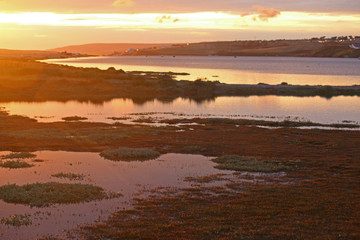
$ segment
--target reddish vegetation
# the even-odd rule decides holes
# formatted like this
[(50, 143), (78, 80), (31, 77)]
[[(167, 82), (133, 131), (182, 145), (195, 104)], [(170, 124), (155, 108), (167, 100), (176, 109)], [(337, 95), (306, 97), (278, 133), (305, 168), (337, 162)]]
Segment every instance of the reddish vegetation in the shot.
[[(251, 180), (252, 176), (235, 175), (234, 179), (224, 179), (220, 176), (209, 176), (199, 179), (187, 177), (186, 181), (193, 181), (196, 187), (171, 192), (161, 193), (146, 199), (137, 199), (134, 210), (116, 212), (105, 222), (83, 227), (77, 233), (81, 239), (275, 239), (360, 239), (360, 136), (359, 131), (304, 130), (292, 128), (267, 129), (239, 124), (226, 120), (206, 121), (198, 120), (199, 125), (177, 127), (173, 126), (155, 128), (150, 126), (75, 122), (39, 123), (35, 120), (19, 116), (10, 116), (0, 110), (0, 150), (9, 151), (33, 151), (41, 149), (83, 151), (100, 151), (119, 148), (148, 148), (163, 153), (187, 153), (211, 156), (236, 155), (249, 157), (256, 156), (260, 159), (276, 158), (281, 166), (296, 161), (296, 165), (290, 168), (283, 168), (287, 176), (273, 177), (269, 176), (262, 182), (242, 181)], [(55, 99), (97, 100), (101, 102), (115, 97), (154, 96), (158, 97), (161, 92), (165, 98), (179, 96), (196, 97), (200, 96), (213, 97), (215, 92), (223, 89), (224, 93), (238, 95), (269, 93), (270, 89), (279, 90), (278, 94), (313, 95), (330, 96), (342, 94), (353, 95), (359, 94), (358, 86), (348, 89), (327, 87), (321, 88), (284, 86), (280, 89), (267, 86), (230, 86), (200, 81), (180, 83), (176, 82), (169, 76), (147, 77), (134, 75), (111, 69), (104, 71), (97, 69), (80, 69), (29, 62), (5, 61), (0, 63), (1, 85), (0, 98), (4, 100)], [(207, 187), (198, 183), (217, 180), (228, 181), (224, 186)]]
[[(238, 127), (228, 124), (209, 124), (204, 126), (198, 125), (191, 126), (192, 130), (185, 126), (180, 128), (174, 127), (166, 127), (156, 128), (138, 125), (138, 126), (115, 124), (71, 122), (45, 123), (39, 123), (29, 118), (18, 116), (10, 116), (0, 112), (0, 139), (3, 149), (22, 149), (53, 148), (68, 150), (76, 150), (96, 151), (119, 147), (130, 147), (137, 148), (141, 147), (155, 149), (161, 152), (198, 153), (210, 156), (215, 156), (236, 154), (247, 156), (257, 156), (304, 159), (313, 159), (319, 164), (331, 164), (327, 161), (328, 157), (345, 160), (360, 157), (360, 137), (358, 131), (316, 130), (304, 130), (292, 128), (267, 129), (243, 126)], [(181, 129), (186, 130), (182, 132), (175, 131)]]
[(360, 189), (358, 184), (360, 180), (360, 136), (358, 131), (303, 130), (290, 128), (271, 129), (243, 126), (237, 127), (231, 124), (212, 124), (191, 126), (192, 130), (187, 126), (180, 127), (184, 132), (178, 132), (179, 128), (173, 127), (156, 128), (145, 126), (113, 125), (98, 123), (39, 123), (27, 118), (0, 113), (0, 132), (1, 150), (16, 150), (20, 151), (42, 149), (88, 151), (98, 151), (117, 147), (150, 148), (162, 152), (197, 153), (213, 156), (229, 155), (234, 154), (245, 156), (276, 157), (284, 161), (296, 159), (300, 161), (295, 170), (290, 170), (281, 181), (272, 180), (266, 183), (248, 184), (240, 182), (231, 182), (224, 187), (211, 188), (201, 187), (186, 189), (178, 194), (170, 193), (147, 199), (139, 199), (134, 210), (115, 213), (108, 221), (85, 227), (80, 232), (81, 238), (90, 239), (246, 239), (360, 239)]
[(359, 239), (359, 223), (359, 193), (354, 183), (350, 183), (341, 176), (336, 177), (325, 176), (315, 179), (289, 185), (258, 185), (241, 187), (248, 193), (232, 192), (225, 189), (221, 194), (207, 195), (207, 189), (198, 188), (175, 196), (166, 195), (159, 198), (141, 199), (137, 201), (135, 210), (123, 211), (116, 213), (105, 222), (82, 228), (81, 234), (86, 239), (97, 239), (101, 238), (116, 239), (265, 239)]
[(138, 141), (141, 145), (156, 146), (166, 143), (170, 146), (167, 151), (175, 151), (186, 152), (186, 146), (198, 146), (198, 151), (206, 154), (215, 155), (230, 154), (270, 156), (280, 156), (284, 159), (301, 159), (298, 169), (289, 172), (282, 182), (270, 181), (264, 184), (246, 184), (239, 182), (233, 182), (222, 188), (195, 187), (174, 195), (170, 193), (146, 199), (138, 199), (134, 210), (117, 212), (105, 222), (81, 228), (81, 236), (87, 239), (112, 238), (123, 239), (275, 239), (358, 239), (360, 230), (360, 190), (358, 184), (360, 180), (359, 144), (360, 137), (358, 132), (283, 129), (272, 130), (249, 127), (239, 128), (217, 125), (202, 127), (196, 127), (194, 131), (179, 133), (165, 133), (150, 137), (152, 142)]

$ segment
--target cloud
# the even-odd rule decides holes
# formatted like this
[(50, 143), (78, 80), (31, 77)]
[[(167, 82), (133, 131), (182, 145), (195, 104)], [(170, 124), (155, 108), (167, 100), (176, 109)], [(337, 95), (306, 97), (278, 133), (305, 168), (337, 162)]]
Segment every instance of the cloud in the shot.
[(257, 17), (254, 18), (254, 20), (258, 19), (262, 21), (268, 21), (269, 18), (274, 18), (280, 15), (281, 14), (280, 10), (277, 10), (273, 8), (269, 8), (267, 9), (260, 5), (254, 5), (253, 8), (257, 10)]
[(172, 16), (162, 15), (161, 17), (157, 17), (156, 20), (157, 23), (175, 23), (181, 20), (177, 18), (173, 18)]
[(129, 7), (134, 5), (134, 1), (132, 0), (115, 0), (117, 1), (113, 2), (112, 6), (119, 7)]

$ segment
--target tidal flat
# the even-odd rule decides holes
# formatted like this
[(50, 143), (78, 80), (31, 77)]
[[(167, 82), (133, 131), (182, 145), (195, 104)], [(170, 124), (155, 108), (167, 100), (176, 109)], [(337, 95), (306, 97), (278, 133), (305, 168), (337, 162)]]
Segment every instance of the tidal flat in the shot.
[[(200, 118), (164, 120), (165, 125), (156, 126), (137, 123), (132, 124), (78, 121), (41, 122), (29, 117), (10, 114), (0, 110), (0, 151), (1, 161), (20, 161), (34, 165), (30, 168), (9, 169), (0, 167), (0, 197), (5, 195), (12, 185), (30, 193), (33, 186), (46, 186), (45, 194), (56, 193), (58, 186), (85, 186), (96, 191), (89, 195), (89, 201), (82, 202), (52, 201), (31, 206), (23, 201), (0, 201), (0, 237), (7, 239), (221, 239), (356, 239), (360, 237), (360, 190), (358, 184), (360, 180), (360, 137), (357, 123), (343, 123), (349, 130), (300, 129), (298, 124), (290, 122), (281, 123), (266, 121), (266, 126), (273, 125), (277, 128), (260, 128), (258, 122), (235, 119), (204, 119)], [(219, 94), (243, 94), (232, 90), (230, 85), (203, 81), (191, 82), (178, 82), (165, 75), (149, 76), (126, 73), (116, 70), (85, 69), (19, 61), (2, 62), (0, 84), (1, 100), (81, 100), (102, 101), (116, 97), (136, 97), (140, 96), (166, 98), (180, 96), (198, 99)], [(321, 94), (326, 97), (336, 94), (357, 94), (357, 87), (325, 87), (331, 94)], [(126, 156), (126, 161), (110, 161), (101, 157), (100, 153), (115, 153), (116, 157)], [(293, 88), (283, 84), (281, 94), (292, 94)], [(321, 87), (309, 87), (311, 94), (320, 95)], [(135, 153), (142, 153), (150, 158), (134, 160)], [(259, 89), (272, 87), (259, 85), (252, 94), (258, 94)], [(10, 88), (12, 81), (18, 82), (18, 88)], [(302, 91), (295, 94), (306, 94)]]

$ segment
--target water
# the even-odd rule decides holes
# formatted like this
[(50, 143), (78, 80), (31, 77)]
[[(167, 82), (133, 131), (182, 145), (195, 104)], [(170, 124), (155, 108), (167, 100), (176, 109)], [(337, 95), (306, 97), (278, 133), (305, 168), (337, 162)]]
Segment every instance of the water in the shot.
[(149, 101), (143, 104), (135, 104), (131, 99), (114, 99), (110, 101), (99, 104), (72, 101), (66, 102), (56, 102), (52, 101), (44, 102), (14, 102), (0, 103), (0, 107), (4, 107), (10, 114), (23, 115), (35, 118), (40, 122), (47, 122), (62, 121), (61, 118), (76, 115), (88, 118), (88, 121), (113, 123), (114, 121), (107, 118), (116, 117), (122, 117), (127, 116), (131, 118), (127, 122), (140, 117), (132, 115), (128, 116), (127, 114), (157, 112), (151, 117), (172, 118), (184, 117), (188, 118), (195, 117), (199, 115), (205, 117), (231, 117), (255, 119), (268, 119), (275, 121), (287, 119), (298, 120), (309, 120), (313, 122), (326, 123), (333, 123), (340, 122), (344, 120), (360, 122), (360, 98), (343, 96), (328, 99), (320, 97), (294, 97), (272, 96), (252, 96), (250, 97), (219, 97), (212, 101), (208, 101), (199, 103), (186, 99), (179, 98), (171, 102), (164, 103), (158, 100)]
[[(342, 96), (329, 99), (318, 97), (250, 96), (252, 97), (219, 97), (213, 100), (198, 103), (187, 99), (178, 98), (171, 102), (162, 102), (156, 99), (142, 104), (136, 104), (130, 99), (116, 99), (100, 104), (95, 104), (88, 102), (77, 102), (73, 101), (65, 102), (12, 102), (0, 103), (0, 107), (3, 107), (12, 114), (24, 115), (37, 119), (41, 122), (61, 121), (63, 117), (78, 115), (85, 117), (90, 121), (113, 123), (108, 117), (122, 117), (127, 114), (136, 113), (159, 112), (156, 117), (176, 118), (179, 114), (193, 115), (211, 115), (211, 117), (239, 117), (243, 118), (266, 119), (270, 118), (278, 120), (290, 119), (297, 120), (308, 120), (321, 123), (336, 123), (344, 120), (358, 122), (360, 121), (360, 97), (346, 97)], [(106, 69), (113, 66), (128, 71), (188, 72), (189, 76), (180, 75), (176, 78), (194, 80), (201, 77), (228, 83), (239, 83), (256, 84), (260, 82), (272, 84), (278, 84), (285, 81), (290, 84), (329, 85), (349, 85), (360, 84), (360, 61), (356, 59), (324, 58), (246, 57), (153, 57), (138, 56), (134, 57), (101, 57), (49, 60), (45, 62), (71, 65), (81, 67), (95, 67)], [(160, 114), (164, 112), (172, 112), (176, 115)]]
[[(124, 197), (81, 204), (59, 205), (39, 209), (21, 205), (8, 204), (0, 200), (0, 219), (15, 214), (30, 214), (34, 224), (28, 227), (24, 226), (19, 228), (11, 227), (0, 224), (0, 239), (34, 239), (44, 234), (61, 234), (62, 229), (76, 228), (78, 224), (90, 224), (100, 217), (105, 220), (112, 212), (130, 208), (133, 197), (146, 197), (146, 191), (159, 187), (169, 187), (173, 188), (190, 187), (193, 183), (183, 181), (187, 176), (196, 177), (214, 174), (227, 174), (227, 178), (231, 178), (233, 172), (216, 170), (210, 158), (198, 155), (166, 154), (155, 160), (143, 162), (113, 162), (101, 158), (98, 153), (80, 153), (57, 151), (41, 151), (36, 153), (38, 159), (46, 160), (28, 169), (11, 170), (0, 168), (0, 186), (9, 183), (21, 184), (52, 181), (69, 183), (71, 181), (50, 177), (58, 172), (85, 174), (85, 179), (77, 182), (94, 184), (108, 191), (121, 192)], [(323, 123), (332, 123), (344, 121), (360, 122), (360, 97), (336, 97), (329, 99), (318, 97), (253, 96), (249, 97), (219, 97), (213, 100), (199, 103), (186, 99), (179, 98), (167, 103), (155, 100), (138, 105), (129, 99), (116, 99), (100, 104), (73, 101), (63, 102), (48, 101), (44, 102), (8, 102), (0, 103), (0, 109), (4, 108), (11, 114), (25, 115), (36, 119), (41, 122), (63, 121), (60, 118), (76, 115), (86, 117), (91, 121), (114, 123), (108, 117), (131, 117), (130, 121), (136, 119), (140, 115), (128, 115), (134, 113), (141, 113), (145, 116), (148, 112), (156, 112), (150, 116), (165, 118), (194, 117), (199, 115), (205, 117), (227, 117), (284, 120), (282, 119), (307, 120)], [(198, 76), (229, 83), (263, 83), (277, 84), (285, 81), (291, 84), (351, 85), (360, 83), (360, 62), (355, 59), (270, 58), (266, 57), (241, 57), (235, 58), (223, 57), (102, 57), (98, 58), (56, 60), (47, 61), (85, 67), (98, 67), (104, 69), (113, 66), (129, 71), (136, 70), (144, 71), (179, 72), (188, 72), (191, 76), (179, 76), (178, 79), (196, 79)]]
[(105, 69), (113, 67), (127, 71), (185, 72), (191, 74), (188, 76), (178, 76), (177, 80), (194, 80), (198, 78), (206, 78), (210, 80), (219, 80), (220, 82), (238, 84), (256, 84), (260, 82), (270, 84), (278, 84), (285, 82), (290, 84), (309, 85), (353, 85), (360, 84), (360, 62), (358, 59), (332, 58), (309, 58), (287, 57), (222, 57), (218, 56), (204, 57), (197, 57), (181, 56), (173, 57), (167, 56), (163, 57), (153, 56), (136, 56), (132, 57), (101, 57), (49, 60), (44, 62), (63, 64), (80, 67), (97, 67), (101, 69)]
[[(91, 184), (102, 187), (107, 191), (123, 193), (123, 197), (107, 200), (95, 201), (88, 203), (64, 205), (58, 205), (42, 208), (33, 208), (23, 205), (8, 204), (0, 200), (0, 219), (16, 214), (31, 214), (32, 226), (13, 227), (0, 224), (0, 239), (34, 239), (45, 234), (61, 234), (62, 229), (69, 229), (76, 228), (78, 224), (91, 224), (100, 217), (104, 220), (112, 213), (121, 209), (127, 209), (131, 207), (131, 202), (134, 197), (146, 197), (146, 192), (159, 187), (174, 188), (190, 187), (192, 183), (184, 181), (186, 177), (198, 177), (216, 174), (229, 174), (230, 179), (233, 171), (225, 171), (214, 168), (215, 164), (207, 157), (196, 155), (174, 154), (165, 154), (154, 160), (142, 162), (114, 162), (101, 158), (98, 153), (81, 153), (57, 151), (41, 151), (36, 153), (38, 158), (45, 161), (40, 163), (34, 163), (29, 160), (27, 162), (35, 164), (32, 168), (11, 170), (0, 168), (0, 186), (10, 183), (21, 185), (30, 183), (55, 181), (55, 182)], [(79, 181), (72, 181), (55, 178), (50, 175), (60, 173), (67, 173), (84, 174), (86, 179)], [(6, 154), (8, 152), (0, 152), (0, 156)]]

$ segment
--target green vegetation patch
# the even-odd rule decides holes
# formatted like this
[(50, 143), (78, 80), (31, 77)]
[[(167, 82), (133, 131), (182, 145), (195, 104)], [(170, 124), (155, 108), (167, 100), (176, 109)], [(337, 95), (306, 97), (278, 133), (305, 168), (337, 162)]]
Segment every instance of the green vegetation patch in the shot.
[(105, 198), (116, 197), (116, 194), (109, 194), (105, 193), (103, 189), (99, 187), (87, 184), (68, 184), (60, 183), (51, 182), (47, 183), (41, 183), (29, 184), (21, 186), (14, 184), (5, 185), (0, 187), (0, 199), (8, 203), (21, 204), (33, 206), (38, 207), (44, 207), (49, 206), (55, 204), (69, 204), (74, 203), (89, 202), (95, 200), (100, 200)]
[(228, 179), (224, 178), (225, 175), (223, 174), (215, 174), (213, 175), (204, 176), (196, 177), (192, 177), (190, 176), (185, 178), (185, 181), (189, 182), (204, 183), (209, 183), (219, 181), (223, 181)]
[(69, 116), (71, 117), (66, 117), (62, 118), (62, 120), (67, 121), (81, 121), (89, 119), (85, 117), (75, 116)]
[(127, 117), (126, 116), (122, 117), (109, 117), (106, 119), (115, 120), (113, 121), (122, 120), (127, 120), (131, 119), (131, 117)]
[(68, 179), (72, 181), (73, 180), (83, 180), (85, 177), (86, 176), (82, 174), (66, 173), (56, 173), (58, 174), (54, 174), (50, 176), (58, 178), (63, 178)]
[(29, 164), (29, 163), (19, 160), (10, 160), (8, 161), (1, 161), (0, 163), (0, 167), (5, 168), (15, 169), (22, 168), (29, 168), (34, 166), (33, 164)]
[(37, 155), (29, 152), (13, 152), (15, 153), (11, 153), (6, 155), (1, 156), (2, 159), (26, 159), (35, 158), (36, 156)]
[(0, 221), (1, 224), (13, 226), (17, 227), (24, 226), (28, 226), (32, 224), (31, 215), (27, 214), (19, 214), (21, 215), (16, 214), (6, 218), (2, 218)]
[(112, 149), (104, 151), (100, 153), (100, 156), (106, 159), (116, 161), (143, 161), (155, 159), (159, 157), (160, 153), (156, 151), (150, 149), (140, 148), (120, 148), (116, 149)]
[(212, 160), (218, 164), (216, 168), (224, 170), (244, 171), (251, 172), (262, 172), (267, 173), (294, 170), (297, 166), (298, 161), (290, 160), (284, 161), (286, 160), (272, 159), (273, 158), (268, 159), (257, 157), (240, 156), (234, 155), (227, 156), (222, 156)]
[(41, 159), (35, 159), (31, 162), (41, 163), (45, 161)]

